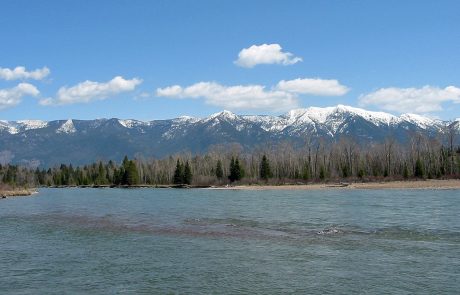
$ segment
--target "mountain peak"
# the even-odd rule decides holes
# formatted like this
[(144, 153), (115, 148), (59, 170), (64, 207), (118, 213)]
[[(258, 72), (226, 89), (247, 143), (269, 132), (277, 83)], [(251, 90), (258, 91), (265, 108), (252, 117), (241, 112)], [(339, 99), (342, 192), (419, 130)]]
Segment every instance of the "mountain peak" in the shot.
[(222, 111), (211, 115), (210, 118), (219, 118), (236, 119), (237, 117), (237, 115), (232, 112), (227, 110), (224, 110)]
[(67, 134), (74, 133), (77, 131), (73, 123), (73, 121), (72, 119), (68, 119), (66, 122), (61, 125), (62, 126), (55, 131), (58, 133), (65, 133)]

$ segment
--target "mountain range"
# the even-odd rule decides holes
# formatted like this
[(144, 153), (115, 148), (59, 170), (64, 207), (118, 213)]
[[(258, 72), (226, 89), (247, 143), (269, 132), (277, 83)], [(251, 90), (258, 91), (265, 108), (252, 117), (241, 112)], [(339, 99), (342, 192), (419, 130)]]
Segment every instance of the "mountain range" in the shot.
[[(175, 119), (147, 121), (117, 119), (73, 120), (75, 119), (47, 121), (33, 120), (9, 121), (0, 121), (0, 163), (18, 163), (36, 165), (46, 167), (63, 163), (78, 165), (89, 163), (99, 160), (121, 160), (123, 156), (163, 157), (180, 152), (202, 153), (217, 145), (230, 145), (236, 143), (246, 150), (287, 141), (298, 147), (305, 143), (306, 139), (316, 142), (321, 139), (325, 143), (337, 141), (344, 137), (351, 138), (361, 144), (381, 142), (390, 137), (401, 143), (407, 142), (415, 133), (430, 137), (445, 138), (444, 134), (449, 126), (460, 131), (460, 118), (452, 121), (442, 121), (414, 114), (405, 114), (397, 116), (382, 112), (374, 112), (347, 106), (339, 105), (335, 107), (296, 109), (280, 116), (256, 115), (237, 115), (228, 111), (223, 111), (205, 118), (181, 117)], [(457, 145), (460, 140), (457, 135)]]

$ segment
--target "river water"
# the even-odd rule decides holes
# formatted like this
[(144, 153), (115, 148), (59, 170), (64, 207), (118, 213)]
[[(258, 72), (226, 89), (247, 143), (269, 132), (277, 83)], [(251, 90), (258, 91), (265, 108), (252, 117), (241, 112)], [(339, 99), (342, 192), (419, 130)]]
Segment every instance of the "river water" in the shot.
[(244, 191), (192, 189), (41, 189), (38, 195), (0, 200), (0, 294), (147, 294), (163, 293), (261, 294), (296, 293), (301, 294), (458, 294), (460, 290), (460, 190), (390, 190)]

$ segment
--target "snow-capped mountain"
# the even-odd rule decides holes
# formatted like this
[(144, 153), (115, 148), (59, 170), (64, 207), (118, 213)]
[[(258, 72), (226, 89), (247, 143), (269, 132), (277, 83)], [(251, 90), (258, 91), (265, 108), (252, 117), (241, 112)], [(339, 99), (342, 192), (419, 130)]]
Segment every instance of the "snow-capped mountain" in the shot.
[(238, 143), (242, 148), (247, 149), (288, 141), (299, 148), (307, 140), (314, 142), (320, 139), (324, 142), (338, 141), (343, 137), (349, 137), (359, 143), (381, 142), (390, 136), (400, 142), (404, 142), (417, 133), (430, 137), (435, 137), (446, 131), (449, 125), (460, 129), (460, 119), (448, 122), (433, 119), (414, 114), (405, 114), (397, 116), (382, 112), (373, 112), (347, 106), (339, 105), (335, 107), (296, 109), (280, 116), (237, 115), (229, 111), (223, 111), (205, 118), (181, 117), (175, 119), (148, 121), (113, 119), (79, 120), (70, 119), (45, 122), (36, 120), (10, 121), (0, 121), (0, 163), (10, 161), (16, 162), (37, 161), (46, 166), (62, 163), (80, 164), (109, 159), (118, 160), (125, 156), (161, 157), (178, 152), (189, 151), (193, 153), (205, 152), (214, 146)]

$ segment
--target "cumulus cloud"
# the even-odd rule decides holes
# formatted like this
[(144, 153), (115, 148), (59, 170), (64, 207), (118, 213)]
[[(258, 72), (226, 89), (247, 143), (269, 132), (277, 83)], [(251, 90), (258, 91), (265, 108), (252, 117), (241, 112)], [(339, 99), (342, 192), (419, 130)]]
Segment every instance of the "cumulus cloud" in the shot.
[(178, 98), (182, 98), (184, 97), (183, 93), (183, 89), (181, 86), (177, 85), (172, 85), (174, 86), (171, 86), (163, 88), (158, 88), (156, 92), (157, 96), (166, 97)]
[(15, 87), (8, 89), (0, 89), (0, 109), (3, 109), (15, 106), (21, 102), (24, 96), (36, 96), (40, 93), (38, 89), (33, 85), (28, 83), (20, 83)]
[(294, 108), (298, 106), (298, 102), (297, 97), (293, 94), (288, 92), (277, 90), (267, 90), (263, 85), (248, 85), (226, 86), (213, 82), (200, 82), (184, 88), (178, 85), (162, 88), (158, 88), (156, 92), (157, 96), (173, 98), (204, 98), (207, 104), (213, 105), (233, 110), (252, 109), (258, 109), (276, 111), (282, 111)]
[(252, 45), (251, 47), (242, 49), (238, 54), (238, 58), (235, 62), (236, 65), (247, 68), (251, 68), (259, 64), (272, 64), (291, 65), (302, 61), (302, 58), (296, 57), (291, 53), (282, 51), (282, 47), (278, 44), (264, 44), (260, 45)]
[(134, 90), (138, 85), (142, 83), (142, 80), (137, 78), (129, 79), (125, 79), (121, 76), (117, 76), (107, 82), (101, 82), (85, 81), (74, 86), (70, 87), (62, 87), (58, 90), (56, 98), (48, 98), (40, 100), (40, 104), (45, 105), (57, 105), (81, 103), (87, 103), (96, 100), (103, 100), (113, 95)]
[(292, 92), (302, 94), (324, 96), (341, 96), (346, 94), (349, 90), (349, 88), (341, 84), (336, 80), (312, 79), (305, 78), (305, 79), (297, 78), (299, 79), (289, 80), (287, 81), (283, 80), (278, 83), (277, 89), (284, 91)]
[(25, 67), (21, 66), (19, 66), (13, 69), (5, 68), (1, 68), (0, 66), (0, 79), (7, 80), (30, 79), (37, 80), (41, 80), (48, 76), (50, 72), (49, 68), (45, 67), (31, 71), (27, 71)]
[(360, 105), (365, 106), (370, 105), (374, 105), (388, 111), (418, 113), (429, 113), (443, 110), (442, 104), (447, 102), (460, 103), (460, 88), (450, 86), (443, 88), (435, 87), (427, 85), (421, 88), (383, 88), (371, 93), (365, 95), (361, 95), (359, 99)]

